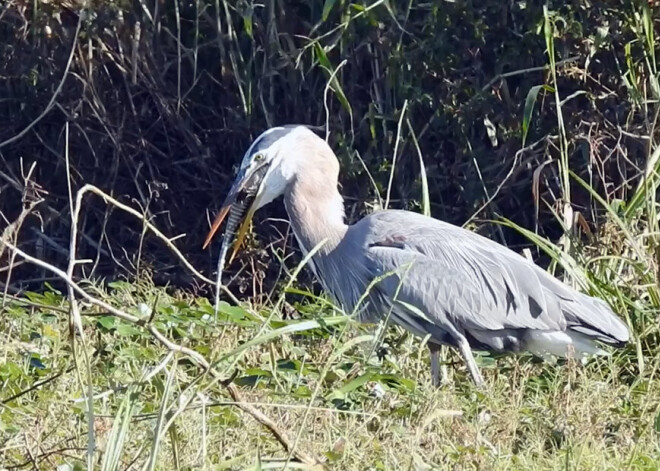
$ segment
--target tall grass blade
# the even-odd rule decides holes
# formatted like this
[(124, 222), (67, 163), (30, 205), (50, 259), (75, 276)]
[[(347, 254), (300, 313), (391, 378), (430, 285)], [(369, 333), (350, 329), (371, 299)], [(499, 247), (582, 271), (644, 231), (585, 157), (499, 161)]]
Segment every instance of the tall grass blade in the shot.
[(422, 211), (424, 215), (429, 217), (431, 216), (430, 201), (428, 182), (425, 164), (419, 144), (409, 119), (405, 119), (418, 155), (420, 166), (420, 176), (422, 187)]
[(348, 99), (339, 81), (334, 73), (334, 69), (323, 48), (319, 43), (315, 43), (314, 47), (315, 55), (320, 64), (328, 74), (332, 88), (341, 104), (352, 117), (352, 109)]
[(125, 395), (115, 416), (113, 426), (106, 446), (101, 465), (101, 471), (115, 471), (119, 469), (120, 459), (128, 434), (128, 430), (131, 420), (134, 401), (135, 397), (133, 389), (129, 388)]
[(573, 223), (569, 174), (569, 168), (568, 141), (562, 111), (562, 103), (559, 95), (554, 44), (555, 22), (556, 19), (555, 14), (550, 12), (546, 4), (543, 8), (544, 18), (544, 33), (551, 74), (555, 100), (560, 149), (560, 178), (562, 190), (562, 215), (566, 232), (562, 240), (562, 245), (566, 251), (570, 251), (570, 237), (568, 237), (572, 229)]
[(303, 332), (329, 326), (335, 326), (350, 322), (350, 317), (342, 315), (324, 318), (321, 320), (312, 320), (298, 321), (289, 325), (266, 332), (242, 344), (238, 347), (224, 354), (219, 361), (222, 362), (244, 351), (272, 340), (288, 334)]
[(493, 223), (501, 224), (515, 230), (528, 239), (552, 259), (551, 260), (563, 268), (569, 276), (580, 284), (582, 288), (586, 290), (590, 286), (589, 278), (586, 274), (584, 269), (576, 260), (557, 245), (533, 232), (520, 226), (509, 219), (503, 218)]
[(164, 390), (158, 417), (154, 430), (152, 447), (149, 458), (143, 469), (150, 471), (154, 470), (156, 465), (158, 453), (160, 448), (160, 444), (163, 436), (163, 428), (167, 421), (168, 402), (172, 393), (173, 386), (172, 386), (177, 366), (176, 360), (172, 365), (168, 374), (167, 381)]
[(660, 98), (660, 87), (655, 54), (656, 42), (655, 44), (654, 21), (649, 2), (641, 2), (642, 8), (642, 26), (645, 38), (645, 55), (648, 71), (648, 78), (651, 88), (653, 98), (658, 99)]
[(392, 161), (389, 179), (387, 189), (385, 202), (384, 209), (388, 209), (390, 200), (391, 191), (397, 159), (398, 153), (398, 149), (400, 141), (402, 124), (405, 116), (408, 104), (408, 100), (405, 100), (401, 112), (397, 126), (397, 131), (395, 145), (393, 153)]
[(635, 251), (640, 260), (645, 260), (646, 255), (645, 255), (638, 242), (629, 229), (628, 224), (623, 220), (606, 200), (585, 181), (572, 171), (569, 171), (571, 177), (581, 185), (584, 189), (588, 191), (593, 198), (606, 210), (609, 216), (616, 224), (625, 236), (628, 241)]
[(541, 85), (538, 85), (531, 88), (528, 93), (525, 102), (523, 115), (522, 128), (522, 147), (526, 146), (525, 145), (534, 108), (537, 98), (539, 92), (545, 86)]
[[(648, 203), (655, 204), (655, 197), (660, 181), (659, 177), (660, 173), (660, 144), (653, 151), (647, 161), (645, 173), (642, 179), (641, 179), (635, 192), (626, 205), (624, 211), (624, 218), (627, 220), (635, 215), (642, 206)], [(651, 212), (651, 207), (647, 209)]]
[(322, 16), (322, 20), (323, 22), (327, 21), (328, 18), (336, 2), (336, 0), (325, 0), (323, 7)]

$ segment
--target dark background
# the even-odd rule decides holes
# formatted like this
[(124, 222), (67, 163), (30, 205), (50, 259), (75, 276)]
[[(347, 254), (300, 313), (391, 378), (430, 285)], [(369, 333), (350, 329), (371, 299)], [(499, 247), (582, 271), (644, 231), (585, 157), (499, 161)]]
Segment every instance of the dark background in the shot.
[[(71, 180), (74, 192), (88, 182), (144, 213), (169, 237), (186, 234), (175, 242), (194, 265), (209, 276), (213, 273), (219, 245), (202, 252), (201, 248), (209, 223), (230, 185), (234, 169), (253, 138), (270, 126), (289, 123), (326, 124), (323, 95), (331, 73), (344, 61), (327, 99), (332, 144), (342, 165), (341, 192), (345, 195), (350, 223), (373, 208), (375, 189), (360, 157), (385, 197), (399, 120), (407, 100), (390, 206), (419, 210), (422, 190), (418, 155), (411, 130), (419, 143), (428, 176), (432, 215), (459, 225), (470, 220), (469, 226), (518, 250), (526, 243), (520, 235), (483, 221), (503, 216), (556, 241), (564, 232), (551, 210), (561, 211), (557, 110), (549, 88), (538, 93), (524, 151), (520, 151), (525, 102), (532, 86), (553, 84), (549, 71), (540, 69), (548, 63), (541, 2), (495, 1), (416, 2), (276, 1), (259, 3), (201, 0), (156, 2), (144, 1), (94, 2), (88, 11), (75, 1), (28, 2), (4, 1), (0, 12), (0, 232), (18, 218), (22, 208), (40, 194), (44, 199), (21, 225), (17, 240), (22, 249), (59, 266), (67, 265), (70, 225), (65, 152), (67, 123)], [(638, 9), (627, 2), (549, 2), (555, 19), (555, 47), (560, 97), (574, 96), (561, 107), (569, 141), (570, 166), (607, 198), (625, 198), (638, 180), (648, 153), (648, 142), (634, 136), (653, 133), (656, 109), (645, 105), (625, 81), (645, 73), (643, 35), (632, 17)], [(189, 287), (197, 285), (159, 240), (147, 234), (143, 239), (141, 222), (106, 205), (98, 196), (88, 196), (80, 220), (79, 257), (95, 260), (76, 271), (78, 276), (109, 279), (136, 276), (136, 264), (152, 273), (155, 283)], [(287, 223), (272, 220), (285, 217), (282, 204), (273, 204), (256, 216), (260, 229), (231, 270), (243, 268), (235, 284), (245, 295), (268, 288), (281, 270), (267, 244), (282, 247)], [(585, 218), (577, 237), (597, 245), (600, 215), (587, 193), (573, 184), (571, 204)], [(24, 264), (0, 275), (11, 291), (39, 287), (50, 275)], [(8, 141), (48, 110), (20, 139)], [(488, 135), (485, 119), (496, 129), (496, 146)], [(31, 183), (26, 186), (24, 177), (34, 162)], [(253, 273), (269, 282), (263, 287), (254, 282)], [(0, 263), (5, 268), (9, 260), (5, 251)], [(585, 227), (594, 237), (581, 237)]]

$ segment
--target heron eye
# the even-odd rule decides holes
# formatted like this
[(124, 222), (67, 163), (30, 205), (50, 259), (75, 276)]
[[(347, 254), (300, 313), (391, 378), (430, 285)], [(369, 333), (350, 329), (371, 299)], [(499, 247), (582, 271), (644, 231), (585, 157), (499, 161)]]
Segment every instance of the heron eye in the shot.
[(263, 161), (265, 157), (264, 156), (263, 154), (259, 153), (254, 156), (254, 160), (257, 162), (259, 162)]

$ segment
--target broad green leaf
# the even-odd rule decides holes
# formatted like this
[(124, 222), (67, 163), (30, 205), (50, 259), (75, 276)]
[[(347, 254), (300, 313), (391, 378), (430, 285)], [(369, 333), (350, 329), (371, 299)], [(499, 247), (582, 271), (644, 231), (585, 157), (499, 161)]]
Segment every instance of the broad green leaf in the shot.
[(123, 323), (119, 325), (118, 324), (116, 331), (117, 335), (122, 336), (132, 336), (141, 335), (143, 332), (132, 325)]
[(300, 372), (302, 363), (301, 361), (293, 359), (279, 359), (277, 362), (277, 370), (291, 371)]
[(100, 317), (97, 321), (97, 324), (107, 330), (110, 330), (114, 328), (116, 324), (116, 318), (112, 316), (102, 316), (104, 317)]
[(14, 379), (23, 376), (22, 369), (15, 363), (10, 361), (0, 366), (0, 378), (7, 379)]
[(340, 388), (333, 391), (326, 396), (326, 400), (331, 401), (337, 399), (344, 399), (347, 394), (357, 389), (365, 384), (371, 380), (375, 376), (375, 372), (368, 372), (350, 381)]
[(244, 375), (247, 376), (259, 376), (272, 377), (272, 373), (271, 372), (261, 368), (250, 368), (246, 370), (245, 369)]

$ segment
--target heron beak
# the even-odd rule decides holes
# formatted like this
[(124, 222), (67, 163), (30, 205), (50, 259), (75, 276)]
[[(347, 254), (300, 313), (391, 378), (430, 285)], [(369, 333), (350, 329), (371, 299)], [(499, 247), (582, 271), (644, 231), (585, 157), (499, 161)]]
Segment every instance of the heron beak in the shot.
[(225, 233), (225, 240), (223, 244), (231, 243), (230, 238), (233, 237), (237, 226), (247, 209), (247, 214), (242, 223), (238, 231), (235, 245), (230, 261), (232, 260), (245, 237), (251, 220), (258, 206), (259, 198), (256, 196), (265, 176), (268, 165), (262, 165), (258, 167), (241, 170), (238, 174), (221, 208), (212, 225), (203, 245), (203, 250), (207, 247), (223, 222), (229, 214), (229, 218)]
[(255, 199), (249, 209), (237, 233), (235, 242), (228, 263), (231, 263), (240, 248), (241, 247), (249, 228), (251, 225), (251, 221), (258, 206), (258, 201)]

